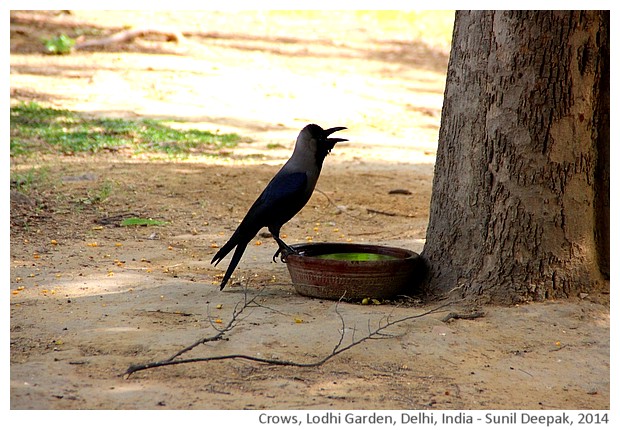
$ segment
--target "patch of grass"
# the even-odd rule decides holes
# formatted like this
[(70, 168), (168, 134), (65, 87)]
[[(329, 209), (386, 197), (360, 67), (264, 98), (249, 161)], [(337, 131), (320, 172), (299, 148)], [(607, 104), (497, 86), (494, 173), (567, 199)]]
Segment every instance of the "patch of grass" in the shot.
[(168, 224), (164, 221), (154, 220), (150, 218), (144, 218), (130, 217), (132, 218), (127, 218), (122, 221), (120, 225), (123, 226), (156, 226)]
[(110, 180), (105, 180), (98, 190), (97, 191), (95, 197), (98, 201), (102, 202), (108, 199), (111, 194), (113, 190), (113, 182)]
[(112, 193), (114, 183), (110, 180), (106, 180), (100, 185), (98, 189), (89, 190), (86, 197), (77, 199), (77, 203), (84, 205), (88, 205), (99, 204), (105, 202), (109, 198)]
[(44, 39), (43, 42), (47, 53), (57, 55), (65, 55), (71, 53), (72, 49), (76, 42), (76, 39), (71, 38), (64, 34), (59, 35), (50, 39)]
[(87, 118), (73, 111), (43, 107), (36, 103), (32, 102), (11, 107), (10, 118), (11, 137), (10, 142), (10, 156), (23, 155), (38, 152), (72, 154), (82, 152), (95, 152), (106, 150), (131, 149), (134, 153), (155, 152), (165, 153), (171, 156), (186, 156), (192, 153), (235, 146), (241, 139), (238, 134), (219, 134), (196, 129), (178, 130), (169, 126), (166, 121), (147, 119), (132, 120), (113, 118)]
[(48, 174), (48, 170), (45, 168), (33, 168), (23, 172), (11, 172), (10, 177), (10, 188), (14, 189), (25, 194), (28, 194), (30, 190), (36, 187), (47, 180)]

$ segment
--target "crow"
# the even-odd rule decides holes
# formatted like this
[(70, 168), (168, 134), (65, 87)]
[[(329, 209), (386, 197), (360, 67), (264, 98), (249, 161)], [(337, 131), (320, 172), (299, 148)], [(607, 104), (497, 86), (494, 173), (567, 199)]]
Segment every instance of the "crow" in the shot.
[(302, 129), (298, 136), (293, 153), (290, 158), (272, 179), (251, 207), (244, 218), (230, 238), (214, 256), (211, 263), (217, 265), (232, 249), (236, 247), (235, 251), (220, 286), (220, 291), (224, 288), (241, 258), (248, 244), (262, 227), (267, 227), (278, 245), (278, 249), (272, 258), (274, 262), (280, 253), (282, 257), (296, 252), (280, 238), (280, 228), (302, 209), (310, 199), (318, 179), (324, 159), (338, 142), (347, 141), (347, 139), (328, 137), (334, 132), (346, 129), (346, 127), (335, 127), (324, 130), (316, 124), (309, 124)]

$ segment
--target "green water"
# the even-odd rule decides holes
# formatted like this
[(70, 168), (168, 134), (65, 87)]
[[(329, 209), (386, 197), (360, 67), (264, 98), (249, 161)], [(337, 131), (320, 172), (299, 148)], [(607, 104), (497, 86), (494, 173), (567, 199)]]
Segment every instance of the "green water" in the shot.
[(398, 258), (393, 256), (383, 254), (371, 253), (359, 253), (353, 252), (351, 253), (336, 253), (317, 255), (317, 258), (334, 260), (345, 261), (376, 261), (395, 260)]

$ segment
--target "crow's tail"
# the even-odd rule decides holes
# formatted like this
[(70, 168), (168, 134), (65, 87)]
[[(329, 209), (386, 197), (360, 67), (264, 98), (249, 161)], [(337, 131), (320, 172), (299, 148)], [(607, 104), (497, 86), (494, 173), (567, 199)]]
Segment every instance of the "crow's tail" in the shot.
[(236, 247), (235, 251), (220, 285), (220, 290), (222, 290), (226, 285), (232, 274), (239, 262), (249, 242), (244, 242), (242, 243), (238, 243)]
[(222, 259), (226, 257), (230, 252), (239, 242), (239, 237), (236, 231), (231, 238), (222, 246), (214, 256), (211, 263), (217, 266)]
[(255, 235), (258, 231), (248, 231), (242, 223), (229, 240), (222, 246), (214, 256), (211, 262), (212, 264), (216, 265), (223, 259), (236, 247), (235, 251), (220, 286), (220, 290), (225, 287), (233, 272), (240, 260), (249, 242)]

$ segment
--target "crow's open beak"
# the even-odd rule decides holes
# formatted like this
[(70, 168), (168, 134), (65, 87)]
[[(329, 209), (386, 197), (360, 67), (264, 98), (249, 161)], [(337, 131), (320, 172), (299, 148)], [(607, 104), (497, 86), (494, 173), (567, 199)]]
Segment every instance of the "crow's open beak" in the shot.
[(338, 131), (348, 129), (345, 127), (334, 127), (325, 130), (325, 140), (331, 144), (332, 144), (332, 146), (339, 142), (348, 141), (348, 139), (338, 138), (328, 138), (330, 135)]

